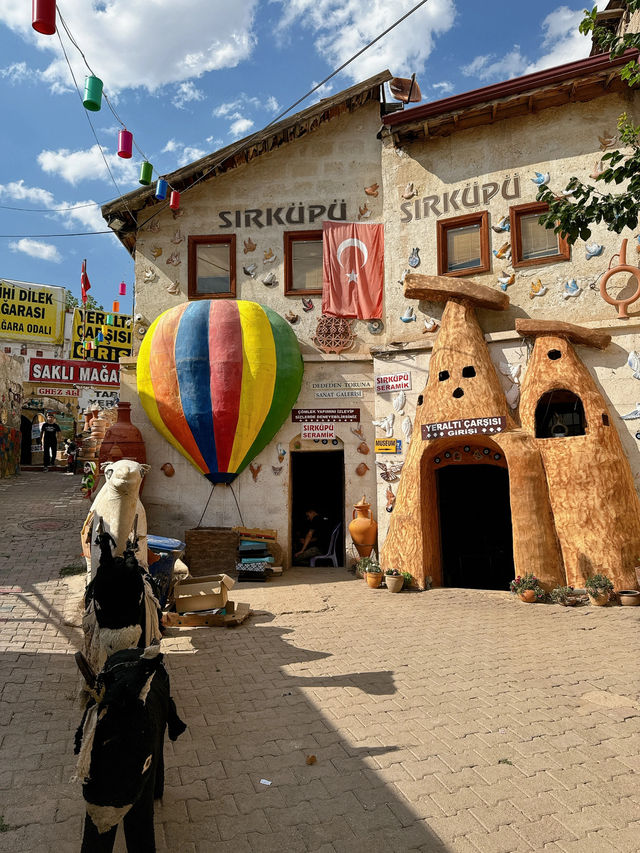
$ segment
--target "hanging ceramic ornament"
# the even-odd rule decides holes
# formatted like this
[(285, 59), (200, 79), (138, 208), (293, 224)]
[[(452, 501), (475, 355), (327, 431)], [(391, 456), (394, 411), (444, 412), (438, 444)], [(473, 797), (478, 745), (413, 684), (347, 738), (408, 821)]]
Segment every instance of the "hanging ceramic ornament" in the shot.
[(126, 295), (126, 284), (123, 280), (119, 285), (119, 295), (122, 296)]
[(509, 405), (514, 410), (518, 405), (520, 397), (520, 388), (518, 384), (513, 384), (510, 389), (506, 393), (506, 399)]
[(140, 168), (139, 182), (141, 185), (148, 186), (151, 184), (153, 172), (153, 167), (151, 163), (147, 161), (143, 161)]
[(420, 264), (421, 260), (419, 256), (419, 248), (415, 246), (412, 250), (408, 260), (409, 267), (413, 268), (417, 268)]
[(32, 28), (43, 35), (53, 35), (56, 31), (56, 0), (33, 0), (32, 7)]
[[(277, 278), (275, 272), (272, 270), (262, 276), (261, 280), (264, 285), (269, 286), (273, 286), (277, 284)], [(255, 266), (254, 264), (250, 266)]]
[(168, 187), (168, 183), (164, 178), (159, 178), (156, 183), (156, 188), (154, 196), (157, 200), (165, 200), (167, 195)]
[(83, 101), (83, 106), (90, 111), (99, 111), (101, 107), (103, 84), (102, 80), (95, 76), (91, 75), (86, 77), (85, 82), (85, 87)]
[(117, 152), (118, 156), (124, 159), (129, 159), (132, 157), (133, 135), (129, 130), (124, 129), (119, 131), (118, 136), (118, 148)]
[(274, 475), (279, 476), (283, 470), (283, 466), (272, 466), (272, 470), (274, 474)]
[(600, 256), (603, 252), (604, 246), (594, 242), (585, 244), (586, 260), (590, 260), (591, 258)]
[(402, 194), (402, 198), (409, 200), (413, 198), (417, 194), (413, 182), (408, 182)]
[(171, 238), (171, 242), (176, 245), (180, 245), (185, 239), (182, 233), (180, 227), (174, 232), (174, 236)]
[(113, 326), (115, 323), (114, 318), (112, 313), (108, 313), (106, 316), (106, 324), (109, 325)]
[(386, 482), (394, 482), (399, 479), (399, 475), (405, 462), (392, 463), (388, 463), (376, 461), (376, 465), (380, 468), (380, 477)]
[(286, 451), (282, 444), (278, 442), (276, 447), (278, 456), (278, 460), (281, 464), (282, 463), (286, 455)]
[(254, 482), (257, 482), (257, 479), (262, 467), (262, 464), (255, 464), (252, 462), (250, 462), (249, 466), (252, 476)]
[(510, 231), (510, 220), (508, 216), (503, 216), (500, 220), (497, 225), (492, 225), (492, 230), (497, 233), (505, 232), (506, 231)]
[(119, 301), (113, 301), (112, 306), (112, 310), (114, 314), (119, 313), (120, 309), (120, 305)]
[(177, 190), (172, 190), (170, 198), (169, 206), (171, 210), (175, 212), (179, 210), (180, 204), (180, 194)]
[(424, 321), (424, 327), (423, 333), (428, 333), (435, 332), (439, 326), (439, 322), (433, 317), (428, 316)]
[(531, 178), (531, 181), (538, 186), (540, 186), (548, 184), (550, 180), (550, 173), (541, 173), (536, 171), (533, 178)]
[(380, 319), (372, 319), (367, 322), (367, 328), (370, 333), (375, 335), (379, 334), (383, 331), (384, 327), (383, 321)]
[(166, 291), (172, 295), (178, 295), (180, 292), (179, 281), (175, 281), (171, 283), (166, 287)]

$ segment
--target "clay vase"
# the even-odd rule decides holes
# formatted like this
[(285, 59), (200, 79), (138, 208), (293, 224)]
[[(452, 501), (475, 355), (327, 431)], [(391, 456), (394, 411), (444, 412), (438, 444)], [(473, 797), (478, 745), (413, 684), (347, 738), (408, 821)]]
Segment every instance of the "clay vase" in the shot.
[(115, 444), (119, 449), (118, 458), (128, 459), (144, 464), (146, 463), (146, 451), (144, 441), (138, 428), (131, 423), (130, 402), (118, 402), (117, 407), (117, 421), (105, 431), (100, 452), (100, 462), (112, 461), (111, 454)]
[(588, 595), (590, 603), (595, 606), (606, 606), (609, 602), (609, 592), (600, 592), (596, 595), (594, 595), (589, 591)]
[(366, 557), (370, 556), (376, 541), (378, 526), (372, 516), (371, 507), (364, 495), (358, 504), (354, 505), (353, 520), (348, 524), (350, 534), (360, 557)]
[(404, 582), (404, 578), (401, 576), (386, 576), (385, 581), (387, 589), (392, 593), (398, 593), (402, 590)]
[(525, 602), (530, 603), (535, 603), (536, 599), (536, 592), (533, 590), (525, 590), (519, 594), (520, 599)]
[(383, 576), (381, 572), (365, 572), (365, 575), (368, 586), (372, 588), (379, 588), (381, 585)]

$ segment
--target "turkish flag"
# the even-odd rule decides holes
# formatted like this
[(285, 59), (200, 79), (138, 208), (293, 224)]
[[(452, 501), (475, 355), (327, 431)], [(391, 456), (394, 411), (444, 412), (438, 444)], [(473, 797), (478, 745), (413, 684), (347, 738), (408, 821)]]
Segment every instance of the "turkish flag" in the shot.
[(86, 259), (82, 261), (81, 284), (81, 295), (82, 303), (86, 305), (87, 299), (87, 293), (91, 286), (89, 280), (86, 270)]
[(381, 318), (384, 275), (384, 241), (382, 224), (337, 223), (324, 221), (323, 226), (323, 281), (322, 312), (327, 315), (348, 318), (366, 319)]

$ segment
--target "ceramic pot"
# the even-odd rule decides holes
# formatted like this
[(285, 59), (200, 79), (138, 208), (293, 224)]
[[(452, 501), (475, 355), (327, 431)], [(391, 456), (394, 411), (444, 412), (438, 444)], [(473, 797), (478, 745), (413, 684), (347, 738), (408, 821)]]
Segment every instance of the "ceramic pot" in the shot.
[(388, 590), (392, 593), (398, 593), (402, 590), (404, 579), (402, 576), (385, 576), (385, 582)]
[(106, 430), (100, 450), (100, 463), (112, 461), (112, 450), (116, 444), (119, 449), (118, 458), (130, 459), (142, 464), (146, 463), (146, 451), (143, 439), (139, 429), (131, 423), (130, 402), (119, 402), (117, 406), (117, 421)]
[(636, 606), (640, 605), (640, 592), (633, 590), (620, 590), (618, 593), (620, 604), (624, 606)]
[(360, 557), (367, 557), (371, 555), (376, 541), (377, 533), (377, 524), (372, 516), (371, 507), (364, 495), (358, 504), (354, 505), (353, 519), (349, 524), (349, 532)]
[(604, 606), (608, 604), (609, 600), (609, 592), (601, 592), (595, 595), (589, 592), (588, 595), (591, 604), (597, 606)]
[(536, 592), (533, 590), (525, 590), (518, 595), (522, 601), (529, 603), (534, 603), (536, 600)]
[(365, 572), (365, 575), (368, 586), (372, 588), (379, 588), (381, 585), (383, 576), (381, 572)]

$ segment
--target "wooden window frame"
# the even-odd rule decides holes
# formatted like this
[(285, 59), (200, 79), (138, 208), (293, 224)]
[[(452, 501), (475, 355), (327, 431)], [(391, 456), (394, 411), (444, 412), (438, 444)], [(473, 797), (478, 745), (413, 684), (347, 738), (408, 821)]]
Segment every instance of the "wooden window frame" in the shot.
[[(480, 211), (475, 213), (467, 214), (437, 221), (437, 261), (438, 275), (452, 277), (462, 277), (490, 271), (491, 267), (491, 257), (489, 241), (489, 224), (488, 211)], [(453, 228), (465, 227), (471, 225), (480, 225), (480, 265), (475, 267), (462, 270), (448, 271), (447, 231)]]
[(558, 242), (558, 254), (544, 257), (527, 259), (522, 259), (522, 238), (520, 222), (520, 218), (525, 215), (529, 215), (537, 213), (542, 214), (549, 210), (547, 202), (532, 202), (514, 206), (509, 208), (512, 257), (512, 267), (517, 268), (536, 266), (567, 261), (571, 260), (571, 249), (566, 239), (559, 234), (556, 235)]
[[(236, 298), (236, 234), (228, 235), (207, 235), (189, 236), (188, 241), (188, 300), (226, 298)], [(229, 291), (221, 293), (212, 292), (206, 293), (199, 293), (197, 289), (197, 252), (198, 246), (203, 244), (216, 244), (227, 245), (229, 249)]]
[(283, 233), (284, 265), (284, 283), (285, 285), (284, 296), (299, 296), (322, 295), (322, 288), (304, 289), (295, 289), (293, 286), (293, 263), (292, 252), (294, 243), (304, 241), (318, 241), (322, 243), (323, 235), (322, 229), (316, 229), (312, 230), (291, 231)]

